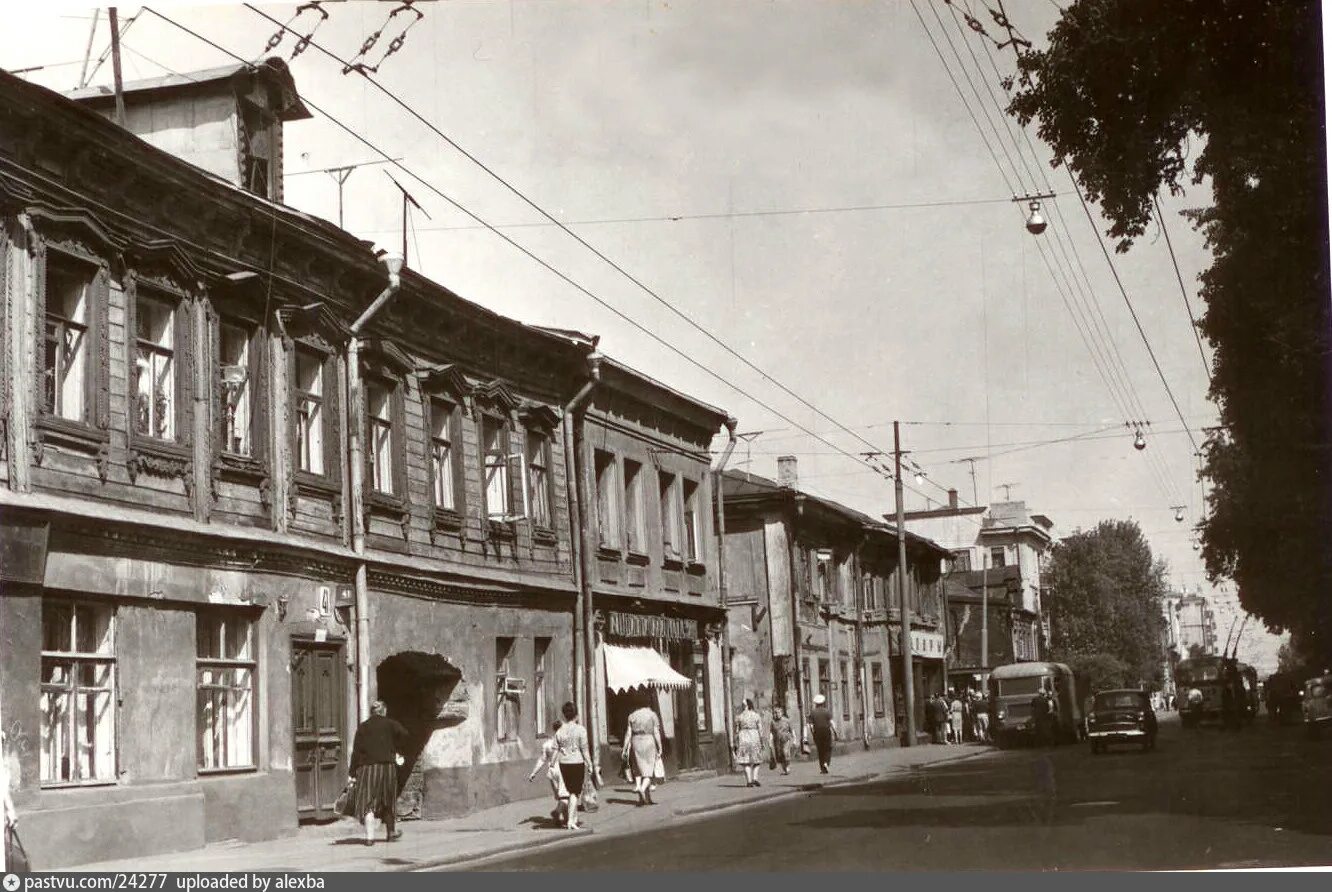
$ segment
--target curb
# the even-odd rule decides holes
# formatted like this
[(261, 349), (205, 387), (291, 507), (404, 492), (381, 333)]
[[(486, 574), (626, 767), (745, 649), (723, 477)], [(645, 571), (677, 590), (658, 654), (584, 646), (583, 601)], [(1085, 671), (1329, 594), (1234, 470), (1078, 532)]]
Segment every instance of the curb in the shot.
[(553, 832), (548, 838), (526, 839), (505, 844), (481, 851), (464, 852), (440, 858), (387, 867), (386, 872), (410, 872), (425, 871), (437, 868), (453, 866), (464, 863), (477, 862), (518, 852), (538, 849), (587, 838), (594, 834), (594, 829), (586, 827), (574, 833), (562, 833)]

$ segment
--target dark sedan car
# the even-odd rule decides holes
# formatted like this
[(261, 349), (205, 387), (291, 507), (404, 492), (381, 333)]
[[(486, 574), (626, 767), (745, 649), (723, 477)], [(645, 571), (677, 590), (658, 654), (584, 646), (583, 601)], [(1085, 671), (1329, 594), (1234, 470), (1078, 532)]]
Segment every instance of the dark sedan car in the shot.
[(1102, 752), (1112, 743), (1131, 743), (1139, 745), (1146, 751), (1154, 748), (1158, 729), (1157, 720), (1148, 693), (1140, 690), (1113, 690), (1099, 692), (1094, 697), (1087, 719), (1087, 737), (1090, 741), (1091, 751), (1095, 754)]

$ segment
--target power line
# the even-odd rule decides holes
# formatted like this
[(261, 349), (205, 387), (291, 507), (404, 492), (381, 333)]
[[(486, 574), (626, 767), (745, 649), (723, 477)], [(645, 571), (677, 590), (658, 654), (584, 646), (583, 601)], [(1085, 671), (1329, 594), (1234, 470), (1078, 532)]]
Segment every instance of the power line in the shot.
[(1190, 328), (1196, 342), (1208, 381), (1210, 386), (1212, 379), (1212, 371), (1203, 348), (1197, 322), (1197, 318), (1194, 314), (1182, 276), (1179, 265), (1159, 201), (1158, 196), (1154, 194), (1153, 201), (1157, 214), (1157, 219), (1163, 233), (1190, 323)]
[[(488, 224), (484, 220), (399, 161), (390, 162), (459, 211), (481, 224), (523, 254), (613, 314), (740, 395), (814, 437), (840, 454), (878, 471), (874, 464), (846, 450), (816, 434), (782, 412), (703, 364), (678, 347), (619, 310), (527, 248)], [(389, 154), (361, 134), (320, 107), (307, 96), (302, 95), (303, 103), (380, 156), (390, 160)], [(209, 38), (149, 7), (142, 7), (148, 12), (188, 34), (239, 61), (248, 64), (244, 59)], [(923, 493), (908, 486), (913, 492), (924, 497)]]
[[(384, 95), (551, 223), (556, 226), (646, 294), (768, 382), (818, 415), (852, 436), (876, 452), (886, 454), (885, 450), (858, 434), (781, 382), (728, 344), (686, 313), (572, 230), (473, 154), (464, 148), (392, 91), (385, 87), (363, 66), (352, 65), (313, 40), (308, 40), (309, 45), (343, 65), (343, 73), (354, 70)], [(285, 30), (287, 27), (249, 3), (244, 3), (247, 9)], [(466, 212), (476, 221), (507, 240), (495, 227)], [(664, 344), (668, 343), (649, 332)], [(682, 357), (687, 355), (677, 350)]]

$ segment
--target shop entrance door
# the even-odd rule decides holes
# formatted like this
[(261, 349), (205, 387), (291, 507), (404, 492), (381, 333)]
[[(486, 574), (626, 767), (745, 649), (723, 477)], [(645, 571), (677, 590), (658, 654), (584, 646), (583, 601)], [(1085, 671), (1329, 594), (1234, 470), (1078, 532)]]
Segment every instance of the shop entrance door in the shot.
[[(675, 737), (677, 745), (677, 768), (682, 771), (698, 768), (698, 713), (695, 687), (691, 686), (673, 691), (675, 719)], [(691, 647), (677, 644), (670, 648), (669, 655), (672, 668), (687, 678), (694, 678), (694, 670)]]
[(338, 817), (332, 808), (346, 778), (343, 649), (342, 644), (293, 641), (292, 666), (293, 758), (298, 814), (299, 820), (328, 820)]

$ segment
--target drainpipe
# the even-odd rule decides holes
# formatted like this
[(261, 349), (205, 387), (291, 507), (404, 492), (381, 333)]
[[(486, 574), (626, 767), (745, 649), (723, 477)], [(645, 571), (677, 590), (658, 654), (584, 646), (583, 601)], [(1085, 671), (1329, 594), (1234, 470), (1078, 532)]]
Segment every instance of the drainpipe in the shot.
[(583, 714), (589, 738), (589, 748), (597, 761), (595, 706), (595, 650), (592, 555), (596, 546), (590, 508), (594, 490), (590, 477), (591, 471), (585, 455), (585, 414), (587, 405), (595, 389), (601, 382), (601, 364), (603, 357), (593, 349), (586, 357), (589, 379), (564, 409), (570, 422), (566, 430), (566, 448), (572, 456), (574, 480), (566, 485), (572, 488), (577, 509), (576, 548), (577, 553), (578, 607), (575, 616), (575, 624), (580, 627), (576, 636), (575, 656), (581, 643), (581, 665), (583, 684)]
[(734, 750), (730, 743), (729, 730), (733, 714), (733, 697), (731, 671), (731, 653), (729, 635), (728, 591), (726, 578), (724, 485), (723, 472), (737, 442), (736, 432), (738, 421), (734, 416), (728, 416), (724, 423), (728, 438), (727, 444), (712, 473), (716, 504), (718, 555), (718, 586), (720, 603), (724, 613), (721, 634), (721, 644), (724, 716), (726, 721), (730, 769), (734, 771)]
[(348, 402), (348, 478), (351, 495), (352, 548), (356, 559), (355, 580), (355, 602), (358, 721), (365, 721), (370, 716), (369, 681), (370, 666), (367, 568), (365, 559), (366, 541), (364, 508), (363, 411), (363, 396), (359, 365), (360, 333), (369, 322), (399, 290), (404, 257), (390, 251), (379, 258), (386, 268), (389, 280), (387, 286), (351, 326), (346, 355)]

